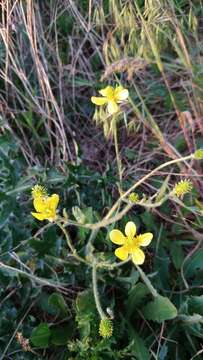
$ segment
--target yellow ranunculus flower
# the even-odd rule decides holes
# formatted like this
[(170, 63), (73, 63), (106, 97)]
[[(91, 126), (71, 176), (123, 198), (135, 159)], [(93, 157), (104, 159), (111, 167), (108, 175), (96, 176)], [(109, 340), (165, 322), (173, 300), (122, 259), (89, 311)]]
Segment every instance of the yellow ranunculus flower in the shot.
[(140, 265), (144, 263), (145, 258), (145, 254), (144, 253), (140, 248), (142, 246), (144, 247), (149, 245), (153, 237), (153, 234), (149, 232), (150, 233), (139, 234), (141, 235), (136, 235), (136, 225), (131, 221), (126, 224), (125, 229), (125, 235), (119, 230), (115, 229), (111, 231), (109, 235), (110, 239), (113, 243), (119, 245), (123, 245), (115, 250), (115, 255), (121, 260), (126, 260), (130, 254), (132, 256), (132, 260), (136, 265)]
[(59, 196), (58, 194), (54, 194), (50, 196), (39, 196), (34, 198), (33, 203), (36, 212), (31, 212), (32, 215), (37, 219), (41, 221), (45, 220), (46, 219), (52, 222), (56, 219), (56, 211), (59, 201)]
[(101, 106), (107, 104), (107, 109), (109, 114), (114, 114), (118, 112), (119, 108), (118, 104), (121, 103), (128, 98), (129, 94), (128, 90), (123, 88), (122, 86), (116, 86), (115, 90), (112, 86), (107, 86), (107, 87), (99, 91), (99, 93), (103, 96), (101, 97), (91, 97), (91, 101), (95, 104)]

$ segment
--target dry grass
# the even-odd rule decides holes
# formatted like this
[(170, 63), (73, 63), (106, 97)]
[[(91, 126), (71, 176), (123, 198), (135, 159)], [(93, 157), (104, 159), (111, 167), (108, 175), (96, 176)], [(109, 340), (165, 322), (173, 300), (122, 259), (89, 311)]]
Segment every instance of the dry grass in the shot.
[[(102, 171), (111, 157), (111, 141), (103, 139), (100, 128), (91, 123), (91, 111), (90, 96), (93, 87), (99, 86), (99, 76), (102, 82), (109, 80), (124, 83), (131, 91), (131, 100), (126, 112), (125, 127), (120, 120), (120, 149), (124, 158), (126, 144), (139, 154), (136, 169), (144, 163), (147, 169), (151, 161), (148, 145), (149, 141), (154, 149), (154, 153), (174, 159), (181, 154), (174, 145), (177, 138), (183, 138), (190, 153), (196, 149), (196, 138), (203, 134), (203, 113), (201, 85), (198, 81), (202, 61), (201, 52), (198, 17), (192, 4), (183, 12), (170, 1), (161, 2), (157, 0), (146, 1), (144, 10), (136, 4), (114, 0), (102, 7), (88, 3), (88, 14), (79, 3), (71, 1), (46, 2), (22, 1), (4, 1), (1, 5), (1, 45), (4, 50), (1, 59), (1, 85), (2, 131), (7, 128), (20, 143), (23, 154), (29, 164), (56, 164), (62, 168), (65, 161), (76, 162), (80, 147), (88, 163)], [(185, 164), (182, 169), (182, 175), (197, 177), (202, 174), (199, 168), (194, 169), (193, 164)], [(102, 121), (104, 133), (108, 134), (111, 125), (108, 120)], [(102, 166), (100, 159), (100, 155), (104, 147), (108, 150)], [(95, 153), (87, 151), (91, 146), (101, 149)], [(133, 168), (124, 160), (126, 164), (126, 176)], [(194, 180), (197, 187), (201, 190), (202, 186), (200, 182)], [(101, 74), (95, 77), (95, 70)], [(67, 15), (69, 23), (64, 22)], [(65, 30), (66, 25), (72, 32)], [(126, 130), (130, 137), (126, 139)]]

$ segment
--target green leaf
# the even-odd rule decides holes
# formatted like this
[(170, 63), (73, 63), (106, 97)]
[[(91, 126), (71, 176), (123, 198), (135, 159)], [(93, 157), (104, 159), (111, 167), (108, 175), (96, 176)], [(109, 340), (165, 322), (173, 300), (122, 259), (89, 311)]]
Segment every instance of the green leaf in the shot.
[(64, 316), (68, 315), (68, 307), (63, 297), (60, 293), (54, 292), (49, 298), (48, 302), (52, 307), (56, 308), (61, 315)]
[(170, 273), (169, 268), (171, 260), (170, 259), (166, 250), (163, 245), (164, 238), (162, 233), (162, 235), (161, 239), (163, 239), (159, 246), (158, 252), (158, 256), (155, 257), (154, 262), (154, 271), (157, 272), (156, 281), (156, 289), (170, 289)]
[(78, 294), (76, 301), (76, 307), (77, 313), (82, 314), (80, 315), (85, 314), (90, 312), (94, 312), (96, 308), (95, 309), (95, 304), (94, 299), (93, 292), (89, 290), (87, 290)]
[(182, 263), (184, 259), (184, 253), (182, 247), (178, 242), (173, 242), (170, 248), (170, 250), (171, 256), (175, 267), (177, 270), (181, 268)]
[(139, 274), (138, 271), (137, 271), (133, 269), (131, 273), (132, 274), (128, 274), (131, 276), (118, 276), (116, 280), (125, 286), (125, 284), (130, 284), (132, 288), (137, 282), (139, 278)]
[(39, 308), (39, 309), (48, 314), (54, 316), (56, 316), (58, 311), (55, 307), (49, 304), (49, 300), (50, 296), (45, 290), (43, 291), (42, 291), (38, 298), (37, 305)]
[(198, 269), (203, 269), (203, 249), (201, 249), (195, 253), (187, 262), (185, 266), (184, 273), (189, 277), (190, 277), (194, 276)]
[(191, 296), (188, 302), (188, 307), (190, 315), (191, 314), (199, 314), (203, 316), (203, 295), (199, 296)]
[(149, 291), (145, 284), (139, 283), (138, 283), (130, 290), (127, 301), (126, 302), (126, 314), (129, 318), (133, 312), (137, 310), (136, 309), (142, 305), (146, 297), (149, 293)]
[(181, 320), (185, 324), (187, 325), (203, 323), (203, 317), (201, 315), (197, 314), (189, 315), (184, 315), (184, 314), (179, 316), (179, 320)]
[(133, 341), (131, 347), (132, 351), (133, 349), (133, 354), (135, 354), (137, 360), (148, 360), (150, 359), (150, 355), (148, 350), (143, 339), (138, 335), (138, 333), (133, 330)]
[(198, 322), (199, 323), (185, 322), (184, 322), (182, 326), (181, 325), (182, 329), (183, 329), (192, 335), (197, 338), (199, 338), (203, 339), (203, 335), (202, 324)]
[(50, 331), (49, 327), (47, 323), (41, 323), (40, 325), (33, 329), (30, 340), (31, 340), (32, 344), (37, 347), (43, 348), (47, 348), (49, 344), (49, 340), (51, 332)]
[(95, 303), (94, 298), (92, 291), (84, 291), (79, 294), (78, 295), (76, 301), (76, 320), (78, 324), (78, 329), (79, 327), (81, 337), (84, 338), (90, 335), (91, 327), (91, 326), (95, 326), (98, 327), (97, 321), (96, 323), (95, 320), (95, 315), (97, 315)]
[(51, 329), (51, 338), (50, 340), (52, 344), (57, 346), (66, 345), (68, 340), (71, 338), (74, 332), (73, 323), (70, 323), (70, 324), (66, 326), (62, 326), (54, 328)]
[(155, 219), (156, 219), (154, 215), (148, 211), (145, 211), (145, 212), (141, 214), (141, 218), (146, 227), (149, 231), (154, 230), (152, 231), (157, 231), (157, 224)]
[(48, 228), (44, 233), (42, 238), (40, 239), (36, 238), (32, 238), (29, 242), (30, 246), (34, 249), (36, 250), (40, 257), (49, 254), (53, 254), (54, 250), (56, 246), (56, 229), (52, 227), (50, 228)]
[(72, 209), (72, 213), (78, 223), (83, 224), (85, 223), (86, 218), (82, 210), (77, 206), (73, 206)]
[(177, 315), (177, 310), (176, 308), (167, 297), (165, 297), (158, 295), (154, 300), (150, 302), (143, 308), (142, 309), (144, 317), (149, 320), (155, 321), (159, 323), (163, 322), (163, 321), (172, 319), (176, 317)]

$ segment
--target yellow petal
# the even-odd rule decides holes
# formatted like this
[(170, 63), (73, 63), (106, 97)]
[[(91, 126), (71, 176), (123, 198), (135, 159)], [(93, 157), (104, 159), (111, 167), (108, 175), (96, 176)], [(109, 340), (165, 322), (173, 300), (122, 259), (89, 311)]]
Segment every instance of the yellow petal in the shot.
[(128, 252), (126, 248), (124, 247), (126, 246), (124, 246), (117, 248), (115, 251), (115, 255), (121, 260), (126, 260), (128, 257)]
[(139, 235), (140, 239), (139, 240), (140, 245), (143, 246), (148, 246), (150, 243), (153, 237), (153, 234), (151, 233), (147, 233)]
[(134, 222), (131, 221), (127, 223), (125, 227), (125, 233), (127, 237), (132, 238), (135, 236), (136, 232), (136, 226)]
[(132, 261), (135, 262), (133, 263), (137, 265), (141, 265), (143, 264), (145, 259), (145, 255), (143, 251), (141, 249), (137, 248), (132, 252)]
[(41, 221), (45, 220), (46, 219), (46, 215), (42, 213), (39, 213), (31, 212), (32, 216)]
[(115, 90), (115, 100), (118, 101), (123, 101), (127, 99), (129, 95), (129, 94), (128, 90), (123, 88), (124, 87), (118, 86)]
[(49, 209), (52, 209), (50, 210), (55, 211), (58, 205), (59, 201), (59, 196), (58, 194), (55, 194), (51, 195), (48, 199), (48, 205)]
[(113, 243), (118, 245), (122, 245), (124, 244), (126, 239), (122, 232), (116, 229), (115, 229), (111, 231), (109, 235), (110, 239)]
[(103, 96), (108, 98), (112, 98), (114, 95), (114, 88), (112, 86), (108, 86), (105, 88), (100, 90), (99, 93)]
[(119, 108), (116, 102), (112, 100), (109, 100), (108, 103), (107, 107), (108, 113), (112, 115), (113, 114), (117, 113), (119, 109)]
[(93, 97), (95, 96), (91, 97), (91, 102), (99, 106), (103, 105), (107, 103), (107, 99), (106, 98), (98, 97)]
[(47, 199), (42, 197), (36, 197), (35, 199), (34, 197), (33, 203), (34, 207), (37, 212), (44, 212), (47, 206)]

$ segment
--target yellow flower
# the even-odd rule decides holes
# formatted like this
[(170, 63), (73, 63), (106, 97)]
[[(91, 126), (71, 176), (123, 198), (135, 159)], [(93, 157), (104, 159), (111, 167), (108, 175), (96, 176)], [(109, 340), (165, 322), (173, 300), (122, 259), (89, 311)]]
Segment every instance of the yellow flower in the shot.
[(107, 109), (109, 114), (114, 114), (118, 112), (119, 108), (118, 104), (121, 103), (128, 98), (129, 94), (128, 90), (123, 88), (122, 86), (116, 86), (115, 90), (112, 86), (107, 86), (107, 87), (99, 91), (99, 93), (103, 96), (101, 97), (91, 97), (91, 101), (95, 104), (101, 106), (107, 104)]
[(173, 191), (173, 192), (177, 197), (182, 198), (183, 198), (183, 196), (187, 193), (191, 192), (193, 188), (192, 183), (190, 180), (185, 179), (180, 181), (176, 184), (175, 185)]
[(37, 219), (41, 221), (42, 221), (46, 219), (52, 222), (55, 220), (56, 220), (56, 211), (58, 204), (59, 200), (59, 196), (60, 195), (54, 194), (50, 196), (39, 196), (34, 198), (33, 203), (36, 212), (31, 212), (32, 215)]
[(115, 250), (115, 255), (121, 260), (126, 260), (130, 254), (132, 256), (132, 260), (135, 264), (139, 265), (143, 264), (145, 259), (145, 255), (144, 252), (139, 248), (142, 246), (144, 247), (149, 245), (153, 237), (153, 233), (146, 233), (138, 235), (136, 235), (136, 225), (131, 221), (126, 224), (125, 229), (125, 235), (119, 230), (115, 229), (110, 232), (110, 239), (113, 243), (119, 245), (123, 245)]

